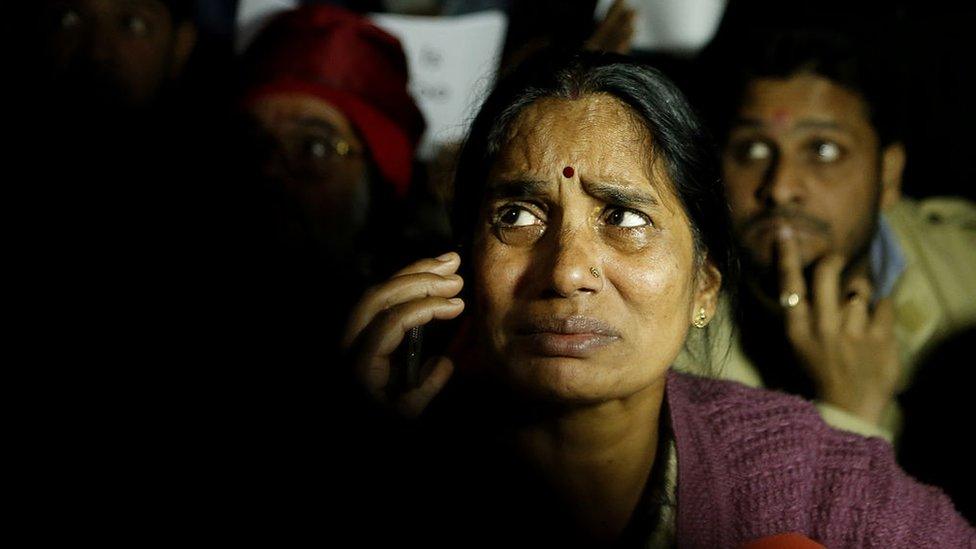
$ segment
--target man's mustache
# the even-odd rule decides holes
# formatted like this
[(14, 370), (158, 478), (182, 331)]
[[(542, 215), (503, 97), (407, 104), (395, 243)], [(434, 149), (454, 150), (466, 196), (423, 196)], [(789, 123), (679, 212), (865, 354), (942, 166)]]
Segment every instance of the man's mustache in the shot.
[(818, 232), (829, 235), (831, 231), (830, 224), (822, 219), (812, 216), (798, 210), (787, 208), (777, 207), (770, 209), (764, 210), (748, 218), (739, 224), (739, 233), (744, 234), (752, 231), (758, 226), (780, 220), (799, 228), (814, 232)]

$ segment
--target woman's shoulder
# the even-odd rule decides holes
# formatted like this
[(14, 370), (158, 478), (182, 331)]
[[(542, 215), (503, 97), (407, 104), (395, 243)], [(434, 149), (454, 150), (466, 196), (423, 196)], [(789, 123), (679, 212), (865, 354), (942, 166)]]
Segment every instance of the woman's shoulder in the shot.
[(687, 514), (694, 516), (696, 508), (709, 508), (706, 500), (725, 502), (723, 512), (729, 527), (747, 539), (791, 531), (801, 532), (831, 547), (852, 547), (881, 543), (887, 546), (909, 546), (913, 543), (928, 544), (937, 539), (956, 547), (961, 540), (973, 540), (974, 532), (955, 511), (951, 502), (939, 489), (919, 483), (901, 471), (887, 442), (833, 429), (823, 422), (813, 405), (799, 397), (769, 390), (753, 388), (729, 381), (671, 373), (668, 382), (668, 400), (678, 455), (680, 492), (686, 494)]
[[(804, 464), (811, 476), (819, 469), (834, 471), (859, 471), (878, 476), (895, 466), (892, 447), (882, 438), (864, 436), (835, 429), (826, 424), (813, 404), (798, 396), (768, 389), (750, 387), (734, 381), (701, 377), (683, 373), (671, 373), (668, 382), (668, 401), (676, 431), (695, 440), (697, 447), (704, 451), (712, 451), (744, 474), (754, 471), (762, 471), (767, 474), (781, 464), (797, 474), (796, 464)], [(817, 474), (819, 482), (826, 480), (826, 476)]]
[(815, 468), (836, 471), (861, 471), (880, 476), (892, 469), (898, 470), (890, 443), (878, 437), (867, 437), (828, 426), (812, 403), (798, 396), (768, 389), (750, 387), (734, 381), (701, 377), (685, 373), (671, 372), (668, 382), (668, 398), (673, 423), (682, 424), (686, 436), (697, 438), (703, 449), (710, 447), (728, 459), (742, 455), (740, 466), (748, 467), (750, 461), (745, 457), (754, 456), (755, 467), (768, 471), (777, 461), (789, 464), (806, 463)]
[(820, 434), (826, 426), (813, 405), (801, 397), (774, 390), (752, 387), (731, 380), (702, 377), (687, 373), (673, 371), (668, 375), (668, 404), (681, 410), (686, 409), (696, 409), (695, 419), (702, 421), (707, 416), (711, 425), (733, 429), (742, 421), (750, 425), (771, 424), (802, 426)]
[(835, 461), (843, 468), (871, 469), (870, 463), (881, 456), (891, 454), (890, 446), (880, 438), (868, 438), (832, 428), (825, 423), (813, 404), (798, 396), (772, 390), (751, 387), (729, 380), (706, 378), (684, 373), (671, 372), (668, 382), (668, 402), (676, 432), (696, 440), (696, 445), (704, 451), (714, 451), (728, 459), (740, 459), (737, 465), (749, 470), (750, 465), (767, 470), (777, 462), (796, 464)]

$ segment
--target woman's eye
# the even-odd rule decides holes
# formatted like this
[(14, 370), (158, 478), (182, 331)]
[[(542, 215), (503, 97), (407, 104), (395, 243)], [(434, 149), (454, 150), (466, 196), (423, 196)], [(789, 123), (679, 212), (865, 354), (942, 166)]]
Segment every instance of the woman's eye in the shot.
[(632, 228), (651, 224), (649, 218), (645, 215), (634, 211), (621, 208), (615, 208), (610, 211), (606, 218), (607, 224), (625, 228)]
[(841, 156), (842, 152), (840, 146), (835, 143), (826, 141), (821, 141), (814, 144), (814, 148), (817, 160), (821, 162), (828, 163), (837, 161)]
[(540, 224), (541, 220), (526, 209), (518, 207), (510, 207), (503, 210), (498, 218), (500, 224), (507, 227), (521, 227)]
[(325, 158), (329, 155), (329, 145), (324, 140), (318, 139), (311, 139), (306, 144), (306, 153), (309, 157), (317, 160)]

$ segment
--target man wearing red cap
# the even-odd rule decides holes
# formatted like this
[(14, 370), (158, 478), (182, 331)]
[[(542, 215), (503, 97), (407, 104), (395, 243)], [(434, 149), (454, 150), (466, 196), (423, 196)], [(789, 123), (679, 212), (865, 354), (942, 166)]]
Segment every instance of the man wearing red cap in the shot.
[(357, 242), (368, 220), (375, 225), (390, 222), (385, 216), (377, 215), (377, 204), (404, 197), (411, 181), (414, 150), (426, 125), (407, 89), (407, 63), (398, 41), (360, 16), (335, 6), (306, 6), (277, 16), (261, 33), (245, 55), (247, 82), (244, 98), (244, 109), (255, 119), (266, 145), (261, 167), (266, 179), (279, 186), (299, 207), (305, 231), (311, 232), (313, 240), (326, 251), (346, 258), (363, 243)]

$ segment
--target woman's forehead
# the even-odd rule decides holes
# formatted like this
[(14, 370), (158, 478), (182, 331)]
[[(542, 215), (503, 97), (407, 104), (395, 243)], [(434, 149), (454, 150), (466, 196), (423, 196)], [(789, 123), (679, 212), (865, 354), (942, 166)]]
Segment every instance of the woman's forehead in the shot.
[(541, 121), (556, 123), (563, 121), (569, 123), (590, 125), (623, 124), (631, 123), (635, 125), (634, 131), (642, 130), (642, 125), (630, 106), (611, 94), (602, 92), (582, 95), (575, 98), (551, 97), (543, 97), (524, 107), (517, 118), (516, 123), (522, 122), (534, 125)]
[(549, 179), (563, 172), (567, 166), (583, 180), (607, 180), (629, 185), (650, 186), (662, 195), (670, 194), (670, 184), (664, 162), (655, 160), (652, 136), (641, 120), (630, 107), (612, 95), (601, 93), (585, 95), (577, 99), (543, 98), (524, 108), (512, 124), (492, 170), (492, 178), (531, 178), (541, 180)]

